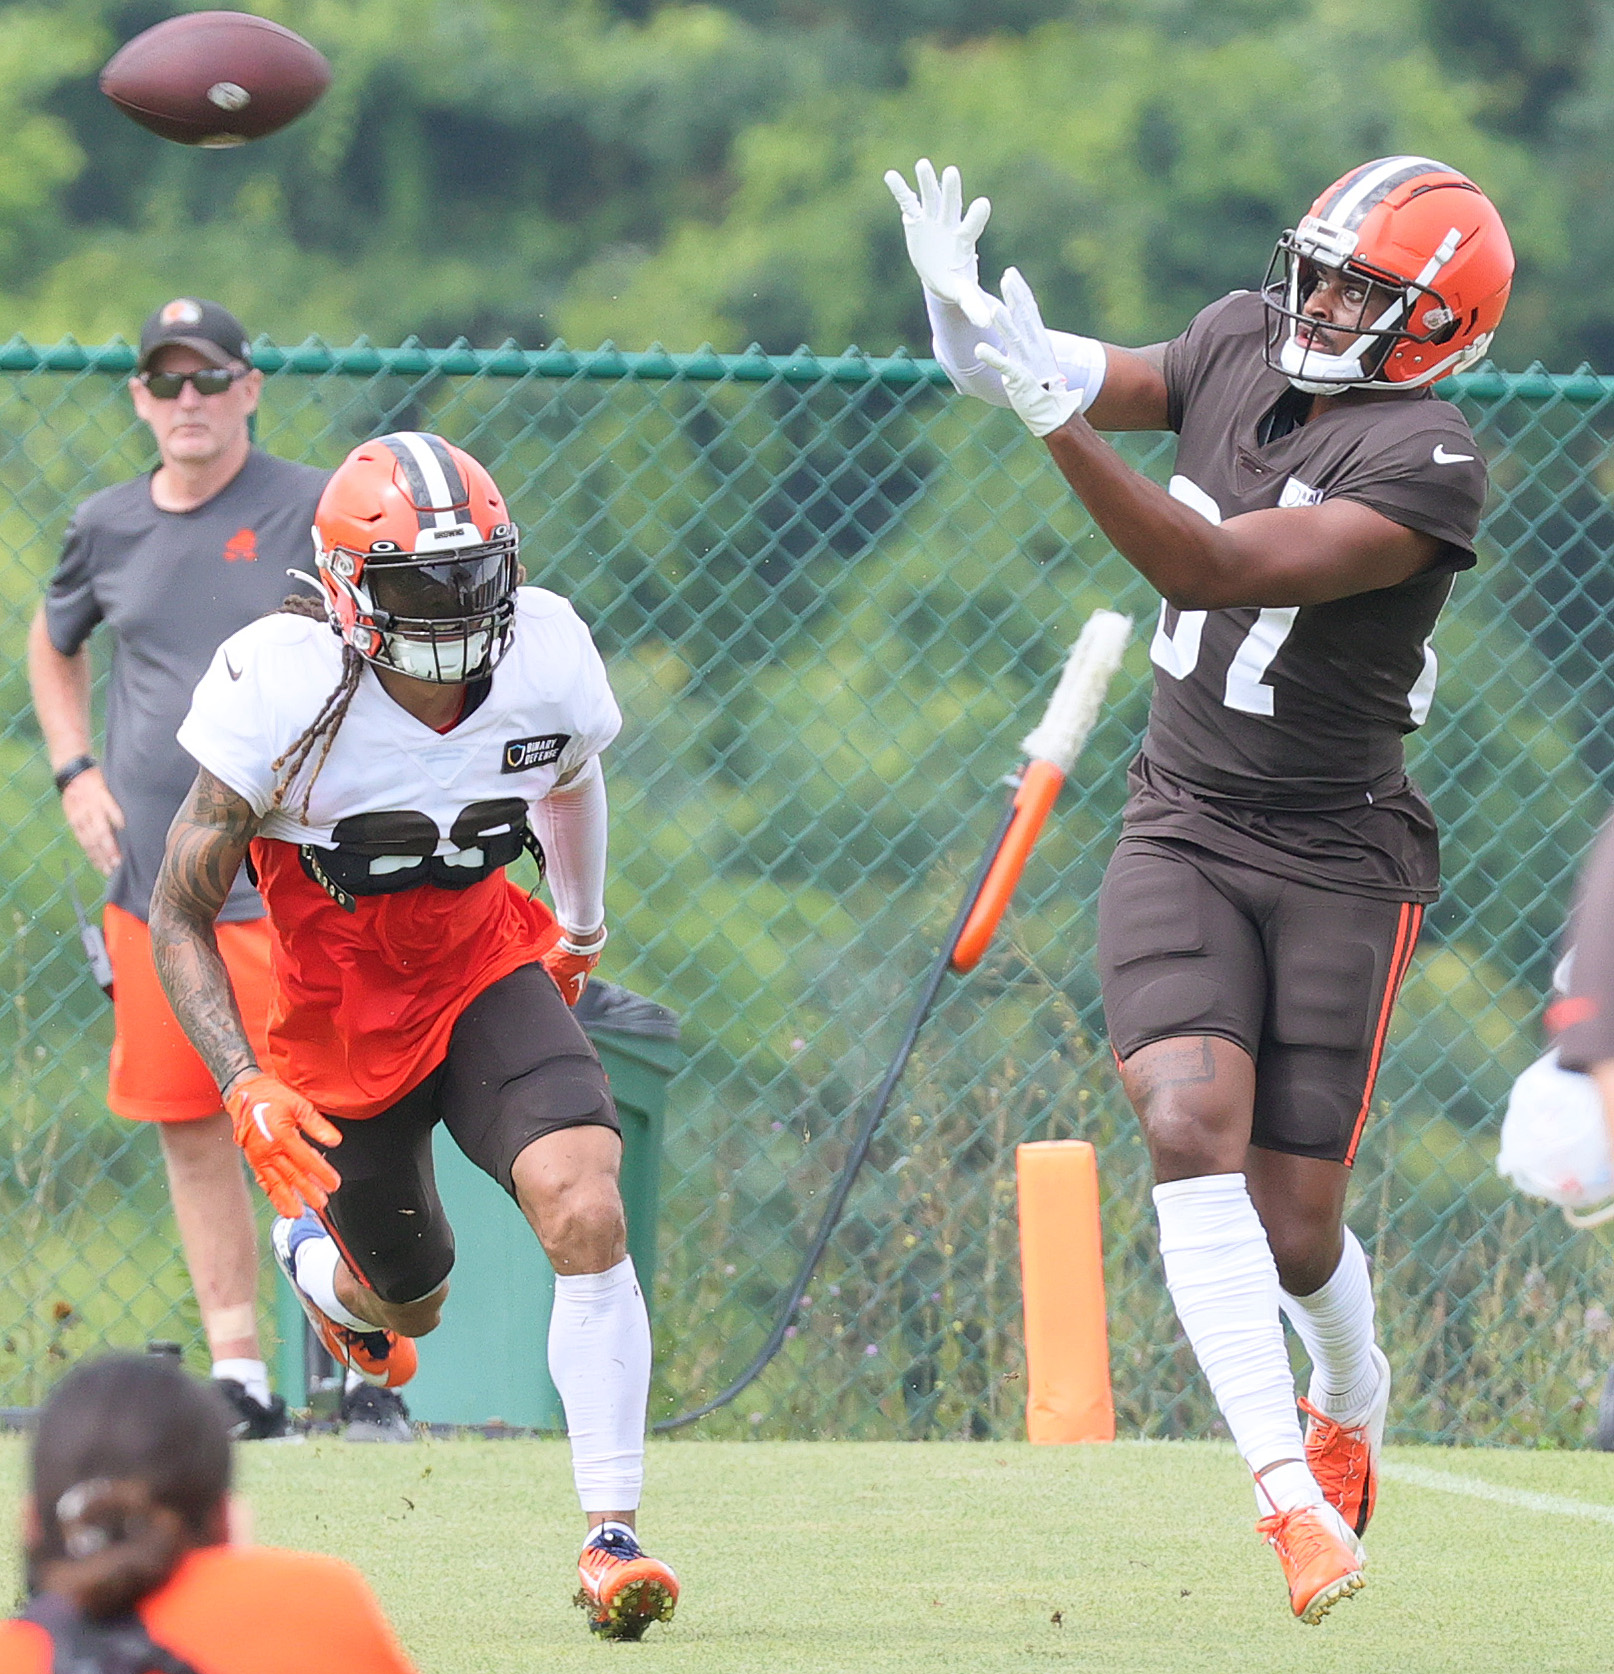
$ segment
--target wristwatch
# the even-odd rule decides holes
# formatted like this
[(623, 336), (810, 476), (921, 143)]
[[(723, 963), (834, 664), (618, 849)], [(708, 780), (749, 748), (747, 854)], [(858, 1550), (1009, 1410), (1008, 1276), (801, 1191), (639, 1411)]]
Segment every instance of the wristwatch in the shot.
[(96, 758), (88, 754), (81, 754), (65, 763), (54, 773), (54, 784), (58, 793), (63, 793), (70, 783), (82, 774), (98, 765)]

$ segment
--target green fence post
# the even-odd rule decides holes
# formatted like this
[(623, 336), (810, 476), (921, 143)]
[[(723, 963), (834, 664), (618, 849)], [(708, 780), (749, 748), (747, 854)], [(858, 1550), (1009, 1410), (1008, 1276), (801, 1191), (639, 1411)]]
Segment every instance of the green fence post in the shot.
[(305, 1315), (287, 1280), (276, 1267), (274, 1283), (276, 1330), (278, 1338), (277, 1365), (277, 1388), (290, 1408), (303, 1408), (308, 1402), (308, 1378), (305, 1348), (307, 1332)]

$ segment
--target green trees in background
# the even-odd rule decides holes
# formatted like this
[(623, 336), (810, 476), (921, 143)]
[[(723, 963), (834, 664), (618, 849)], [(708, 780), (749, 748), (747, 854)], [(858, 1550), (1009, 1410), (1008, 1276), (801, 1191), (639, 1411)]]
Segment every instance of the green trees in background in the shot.
[(923, 320), (880, 173), (927, 153), (962, 164), (968, 187), (994, 196), (986, 265), (1021, 264), (1059, 321), (1125, 341), (1162, 337), (1221, 290), (1258, 281), (1274, 236), (1348, 162), (1394, 149), (1425, 149), (1472, 172), (1501, 202), (1521, 253), (1521, 278), (1501, 351), (1506, 361), (1614, 361), (1614, 222), (1604, 187), (1614, 152), (1614, 0), (1059, 0), (313, 0), (254, 0), (255, 8), (304, 32), (334, 59), (337, 80), (322, 107), (287, 133), (232, 154), (187, 152), (136, 129), (97, 94), (93, 71), (121, 41), (181, 7), (158, 0), (0, 0), (0, 304), (25, 335), (107, 337), (177, 289), (215, 293), (272, 336), (552, 340), (719, 346), (925, 348)]

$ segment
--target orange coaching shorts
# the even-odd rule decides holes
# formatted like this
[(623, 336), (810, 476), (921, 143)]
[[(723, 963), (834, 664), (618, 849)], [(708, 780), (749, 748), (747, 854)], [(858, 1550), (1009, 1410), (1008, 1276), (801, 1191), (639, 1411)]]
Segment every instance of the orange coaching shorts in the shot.
[[(222, 1109), (218, 1087), (176, 1019), (155, 970), (146, 923), (111, 903), (104, 908), (103, 925), (114, 982), (114, 1037), (109, 1066), (108, 1105), (115, 1114), (130, 1119), (169, 1122), (197, 1121)], [(266, 918), (216, 926), (218, 945), (234, 989), (247, 1032), (260, 1063), (267, 1062), (265, 1033), (270, 981), (270, 937)]]

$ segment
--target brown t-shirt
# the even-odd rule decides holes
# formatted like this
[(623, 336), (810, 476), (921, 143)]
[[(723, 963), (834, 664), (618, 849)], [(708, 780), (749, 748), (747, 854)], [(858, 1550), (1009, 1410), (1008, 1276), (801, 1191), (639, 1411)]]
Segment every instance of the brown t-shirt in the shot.
[(1180, 612), (1164, 604), (1150, 650), (1157, 669), (1151, 715), (1126, 817), (1127, 831), (1187, 840), (1270, 873), (1328, 888), (1387, 898), (1429, 901), (1438, 895), (1438, 841), (1428, 807), (1404, 774), (1403, 736), (1427, 718), (1437, 670), (1429, 639), (1458, 569), (1469, 568), (1488, 478), (1463, 415), (1430, 392), (1358, 392), (1264, 445), (1258, 427), (1290, 385), (1264, 362), (1265, 309), (1258, 293), (1235, 293), (1203, 310), (1164, 354), (1170, 418), (1180, 438), (1170, 492), (1215, 522), (1258, 510), (1347, 497), (1442, 542), (1433, 568), (1399, 585), (1313, 606)]

